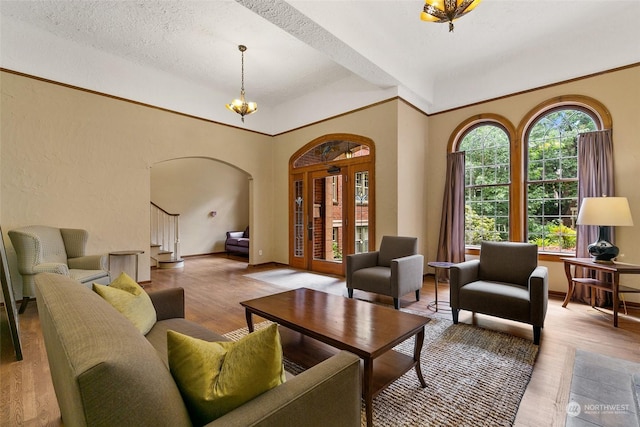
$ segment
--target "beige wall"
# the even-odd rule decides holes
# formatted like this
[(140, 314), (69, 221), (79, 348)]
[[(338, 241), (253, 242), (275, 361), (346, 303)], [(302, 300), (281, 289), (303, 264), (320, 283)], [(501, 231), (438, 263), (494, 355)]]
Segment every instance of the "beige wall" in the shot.
[(428, 152), (428, 116), (403, 102), (398, 102), (398, 136), (397, 149), (398, 153), (397, 178), (398, 211), (397, 213), (398, 235), (413, 236), (418, 236), (420, 251), (425, 257), (425, 268), (428, 261), (435, 260), (436, 253), (431, 251), (430, 241), (438, 239), (437, 230), (429, 230), (428, 225), (428, 211), (424, 206), (438, 202), (428, 198), (427, 190), (430, 185), (430, 171), (425, 165), (429, 163)]
[[(0, 218), (5, 236), (8, 229), (29, 224), (44, 224), (87, 228), (90, 232), (89, 251), (106, 251), (127, 248), (148, 248), (149, 230), (150, 168), (159, 162), (171, 159), (197, 157), (219, 160), (240, 169), (253, 178), (249, 185), (249, 221), (252, 227), (251, 263), (288, 262), (288, 161), (296, 150), (315, 138), (332, 133), (352, 133), (371, 138), (376, 146), (376, 243), (384, 234), (414, 234), (420, 237), (426, 260), (432, 259), (437, 252), (447, 142), (451, 133), (460, 122), (478, 113), (502, 114), (517, 126), (527, 112), (541, 102), (560, 95), (575, 94), (591, 96), (604, 104), (613, 116), (617, 194), (628, 197), (636, 222), (640, 224), (640, 193), (637, 189), (638, 139), (640, 132), (640, 66), (427, 117), (400, 100), (393, 100), (273, 137), (266, 136), (6, 73), (1, 73), (0, 136), (1, 173)], [(627, 262), (640, 263), (640, 225), (619, 229), (617, 242)], [(567, 288), (560, 263), (547, 263), (551, 273), (551, 289), (562, 292)], [(148, 257), (141, 257), (140, 279), (149, 279)], [(624, 278), (629, 285), (640, 287), (638, 278)], [(20, 277), (14, 272), (14, 282)]]
[[(11, 264), (15, 266), (15, 255), (6, 234), (12, 228), (32, 224), (86, 228), (90, 233), (88, 252), (94, 253), (137, 248), (146, 250), (147, 256), (140, 257), (140, 280), (149, 280), (149, 227), (150, 167), (164, 160), (186, 157), (202, 157), (219, 160), (235, 166), (254, 178), (250, 185), (251, 211), (272, 212), (272, 138), (224, 126), (28, 78), (1, 72), (0, 137), (2, 186), (0, 196), (2, 207), (0, 217)], [(253, 224), (252, 238), (259, 242), (272, 240), (271, 222), (261, 214), (252, 217), (262, 219)], [(260, 263), (272, 260), (274, 255), (266, 248), (261, 257), (252, 249), (251, 262)], [(17, 271), (11, 271), (17, 296), (21, 298), (21, 279)]]
[(397, 118), (398, 114), (397, 99), (379, 105), (277, 136), (274, 145), (274, 180), (275, 185), (273, 222), (275, 235), (283, 237), (277, 239), (278, 243), (274, 249), (277, 262), (288, 263), (288, 167), (291, 156), (302, 146), (323, 135), (335, 133), (347, 133), (361, 135), (374, 140), (376, 161), (375, 167), (376, 193), (376, 248), (383, 234), (398, 235), (398, 178), (397, 174), (398, 150)]
[[(429, 170), (431, 192), (429, 200), (441, 198), (445, 175), (445, 157), (447, 143), (451, 134), (459, 123), (475, 115), (483, 113), (499, 114), (506, 117), (517, 127), (522, 119), (529, 111), (542, 102), (561, 95), (584, 95), (594, 98), (604, 104), (611, 114), (613, 121), (613, 130), (616, 195), (628, 197), (636, 225), (632, 227), (621, 227), (616, 230), (617, 236), (616, 244), (620, 247), (624, 262), (640, 264), (640, 192), (638, 188), (637, 167), (640, 155), (640, 66), (605, 74), (473, 106), (429, 117), (429, 159), (426, 166)], [(555, 291), (566, 292), (566, 281), (561, 264), (545, 262), (550, 270), (550, 288)], [(428, 203), (429, 230), (437, 230), (439, 226), (439, 218), (441, 207), (438, 203)], [(640, 282), (638, 276), (624, 276), (624, 283), (640, 288)], [(438, 240), (430, 240), (431, 251), (435, 250)], [(640, 301), (637, 296), (629, 294), (627, 300)]]

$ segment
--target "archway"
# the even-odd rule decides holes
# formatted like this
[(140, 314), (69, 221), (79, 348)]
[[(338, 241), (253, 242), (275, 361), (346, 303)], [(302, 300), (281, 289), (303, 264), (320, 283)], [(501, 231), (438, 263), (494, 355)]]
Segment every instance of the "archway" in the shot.
[(374, 182), (375, 148), (372, 140), (358, 135), (346, 134), (329, 134), (313, 140), (300, 149), (290, 158), (289, 225), (289, 264), (294, 267), (332, 274), (344, 275), (345, 268), (344, 257), (348, 254), (370, 251), (369, 242), (375, 242), (375, 187)]

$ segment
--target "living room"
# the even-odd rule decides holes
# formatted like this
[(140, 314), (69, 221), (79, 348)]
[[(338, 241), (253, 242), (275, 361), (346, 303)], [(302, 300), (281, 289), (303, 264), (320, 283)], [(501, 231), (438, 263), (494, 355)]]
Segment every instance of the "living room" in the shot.
[[(272, 133), (243, 128), (234, 113), (232, 126), (161, 105), (129, 98), (126, 93), (117, 93), (86, 85), (81, 81), (68, 81), (64, 75), (44, 72), (42, 63), (19, 66), (21, 61), (3, 56), (1, 75), (1, 145), (0, 218), (4, 232), (23, 225), (42, 224), (90, 229), (89, 252), (94, 253), (130, 248), (146, 248), (149, 244), (149, 208), (152, 167), (170, 159), (193, 158), (214, 159), (236, 167), (250, 176), (249, 215), (252, 242), (249, 263), (257, 266), (273, 262), (286, 265), (289, 261), (289, 247), (281, 237), (289, 234), (288, 194), (290, 157), (301, 147), (320, 136), (340, 132), (364, 136), (374, 140), (376, 151), (377, 242), (384, 235), (419, 235), (420, 251), (428, 261), (436, 259), (444, 187), (447, 145), (457, 125), (478, 114), (499, 114), (518, 126), (530, 110), (543, 102), (567, 95), (589, 96), (607, 107), (613, 122), (616, 195), (627, 197), (634, 216), (640, 211), (640, 193), (635, 189), (636, 170), (639, 154), (636, 138), (640, 133), (640, 66), (637, 59), (607, 67), (585, 70), (578, 78), (562, 79), (549, 84), (514, 91), (504, 96), (488, 97), (447, 110), (429, 114), (398, 93), (369, 103), (353, 106), (319, 119)], [(640, 254), (635, 252), (640, 235), (639, 227), (620, 228), (615, 238), (626, 263), (640, 264)], [(548, 267), (550, 292), (559, 295), (567, 292), (563, 266), (557, 259), (541, 259), (541, 264)], [(140, 257), (140, 282), (151, 280), (148, 257)], [(12, 273), (17, 300), (23, 298), (20, 275), (15, 268)], [(34, 36), (32, 31), (9, 35), (3, 30), (3, 45), (23, 34)], [(456, 31), (491, 1), (487, 2), (456, 24)], [(248, 98), (251, 81), (260, 77), (258, 72), (247, 75)], [(239, 58), (233, 55), (224, 59), (239, 69)], [(640, 287), (638, 279), (624, 278), (629, 286)], [(640, 304), (638, 296), (629, 295), (626, 302)], [(266, 111), (245, 118), (248, 123)], [(76, 59), (87, 52), (79, 49)]]

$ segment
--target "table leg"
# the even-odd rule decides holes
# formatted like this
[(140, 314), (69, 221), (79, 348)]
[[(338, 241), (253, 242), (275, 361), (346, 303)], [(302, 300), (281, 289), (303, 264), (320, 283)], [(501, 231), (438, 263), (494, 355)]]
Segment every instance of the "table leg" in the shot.
[(249, 333), (253, 332), (254, 330), (253, 320), (252, 317), (252, 313), (246, 307), (245, 312), (245, 313), (248, 329)]
[(615, 272), (613, 275), (613, 287), (612, 291), (613, 295), (613, 313), (614, 327), (618, 327), (618, 314), (619, 296), (618, 292), (619, 288), (619, 273)]
[(372, 427), (373, 423), (372, 421), (373, 391), (373, 360), (369, 358), (364, 359), (363, 391), (365, 402), (365, 413), (366, 417), (367, 427)]
[(571, 273), (571, 265), (565, 261), (564, 265), (565, 273), (567, 278), (568, 284), (568, 288), (566, 296), (562, 305), (564, 309), (568, 304), (572, 296), (574, 289), (574, 284), (573, 279)]
[(420, 360), (422, 347), (423, 345), (425, 332), (423, 326), (419, 333), (417, 333), (415, 338), (414, 353), (414, 359), (416, 363), (415, 367), (416, 373), (422, 387), (423, 389), (427, 386), (422, 374)]
[(435, 274), (435, 311), (438, 312), (438, 269), (436, 268), (434, 268)]

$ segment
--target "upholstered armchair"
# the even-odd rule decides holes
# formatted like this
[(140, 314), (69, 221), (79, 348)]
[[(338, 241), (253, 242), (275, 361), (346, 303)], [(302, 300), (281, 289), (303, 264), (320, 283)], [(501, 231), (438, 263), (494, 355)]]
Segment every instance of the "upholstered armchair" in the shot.
[(346, 262), (347, 273), (346, 282), (349, 298), (353, 298), (353, 290), (357, 289), (384, 295), (392, 296), (395, 309), (399, 309), (399, 298), (409, 292), (415, 291), (416, 300), (419, 300), (423, 279), (424, 257), (417, 253), (417, 238), (411, 237), (383, 236), (379, 251), (348, 255)]
[(17, 255), (18, 268), (23, 280), (23, 300), (19, 311), (23, 313), (30, 297), (35, 296), (34, 281), (35, 275), (42, 272), (49, 272), (65, 275), (89, 287), (94, 283), (109, 284), (110, 280), (107, 255), (85, 255), (85, 249), (88, 238), (87, 230), (59, 228), (38, 225), (15, 229), (8, 232), (10, 238)]
[(453, 322), (457, 324), (460, 310), (466, 310), (526, 323), (533, 326), (534, 343), (539, 345), (541, 330), (546, 315), (548, 300), (548, 272), (546, 267), (537, 265), (538, 248), (535, 244), (510, 242), (487, 242), (481, 242), (480, 258), (453, 265), (450, 270), (450, 303), (452, 310)]

